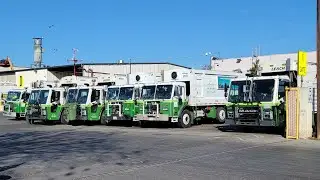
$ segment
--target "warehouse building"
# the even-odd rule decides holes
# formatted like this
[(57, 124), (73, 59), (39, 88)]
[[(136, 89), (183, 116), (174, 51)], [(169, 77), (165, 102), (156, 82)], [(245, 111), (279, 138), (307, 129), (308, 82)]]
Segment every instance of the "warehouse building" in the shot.
[(63, 76), (69, 76), (74, 74), (74, 70), (75, 68), (77, 76), (89, 76), (94, 77), (103, 76), (107, 74), (126, 74), (140, 72), (150, 72), (159, 73), (165, 70), (176, 69), (190, 69), (189, 67), (181, 66), (176, 64), (166, 63), (95, 63), (91, 64), (87, 63), (82, 64), (78, 64), (74, 67), (73, 65), (69, 65), (49, 67), (37, 68), (30, 68), (14, 70), (0, 71), (0, 82), (9, 82), (14, 83), (21, 87), (27, 87), (31, 86), (31, 83), (37, 80), (52, 81), (60, 80)]
[[(286, 71), (293, 70), (297, 70), (298, 53), (292, 53), (288, 54), (279, 54), (259, 56), (257, 58), (262, 69), (260, 70), (271, 72), (277, 69), (282, 68), (288, 70)], [(256, 58), (254, 57), (240, 57), (238, 58), (233, 58), (223, 59), (211, 60), (211, 64), (212, 70), (217, 70), (232, 71), (237, 72), (248, 73), (248, 71), (252, 66), (252, 64)], [(304, 83), (314, 84), (316, 81), (316, 51), (307, 52), (307, 62), (308, 60), (307, 69), (307, 75), (303, 79)]]

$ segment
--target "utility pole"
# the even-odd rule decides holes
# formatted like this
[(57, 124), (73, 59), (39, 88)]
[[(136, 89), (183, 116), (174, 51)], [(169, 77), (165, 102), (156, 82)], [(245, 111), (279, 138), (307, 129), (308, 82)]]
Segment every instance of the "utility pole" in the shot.
[(74, 66), (74, 76), (76, 76), (76, 63), (80, 61), (82, 61), (77, 59), (76, 58), (76, 54), (78, 51), (78, 49), (74, 48), (73, 49), (73, 58), (67, 61), (72, 61)]
[(316, 27), (317, 35), (316, 34), (317, 41), (317, 61), (317, 120), (316, 124), (317, 128), (316, 129), (317, 135), (317, 139), (320, 139), (320, 92), (319, 94), (320, 90), (320, 11), (319, 13), (320, 5), (320, 0), (317, 0), (317, 24), (317, 29)]

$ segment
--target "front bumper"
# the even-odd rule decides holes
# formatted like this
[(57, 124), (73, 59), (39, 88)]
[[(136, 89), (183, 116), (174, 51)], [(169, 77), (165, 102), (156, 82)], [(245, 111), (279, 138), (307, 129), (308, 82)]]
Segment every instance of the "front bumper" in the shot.
[(225, 124), (231, 125), (246, 126), (262, 126), (266, 127), (275, 126), (275, 124), (273, 120), (266, 120), (260, 121), (257, 119), (244, 119), (246, 120), (240, 119), (242, 120), (238, 119), (226, 119), (225, 122)]
[(27, 115), (27, 118), (30, 120), (43, 120), (41, 121), (46, 120), (46, 116), (44, 115)]
[(167, 122), (169, 121), (174, 122), (178, 122), (178, 118), (169, 117), (168, 115), (164, 114), (150, 115), (152, 114), (139, 114), (136, 116), (136, 120), (143, 121), (152, 121)]
[(109, 122), (112, 121), (118, 121), (116, 120), (123, 121), (127, 121), (132, 120), (132, 118), (124, 115), (120, 115), (119, 114), (115, 115), (107, 116), (105, 119), (105, 121)]
[(14, 112), (3, 111), (3, 116), (10, 117), (15, 117), (18, 115), (16, 114), (18, 113)]

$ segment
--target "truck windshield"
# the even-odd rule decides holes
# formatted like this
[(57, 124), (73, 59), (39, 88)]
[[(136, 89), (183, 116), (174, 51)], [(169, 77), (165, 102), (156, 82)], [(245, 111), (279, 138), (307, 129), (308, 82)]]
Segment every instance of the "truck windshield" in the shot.
[(155, 97), (155, 99), (171, 99), (172, 91), (173, 87), (172, 89), (173, 85), (157, 85)]
[(127, 100), (132, 99), (133, 95), (133, 89), (135, 88), (131, 87), (121, 87), (120, 89), (119, 96), (119, 100)]
[(255, 102), (268, 102), (273, 100), (273, 96), (274, 90), (275, 80), (273, 79), (265, 79), (263, 80), (253, 80), (252, 95), (252, 100)]
[(41, 90), (39, 96), (39, 104), (46, 104), (47, 102), (48, 97), (49, 93), (49, 90)]
[(75, 103), (76, 102), (76, 98), (78, 90), (79, 89), (69, 89), (67, 95), (66, 103)]
[(38, 101), (39, 96), (40, 92), (40, 90), (32, 90), (29, 97), (28, 103), (31, 104), (36, 104)]
[(142, 88), (142, 92), (141, 99), (154, 99), (155, 91), (155, 87), (157, 86), (153, 85), (151, 86), (145, 86)]
[(114, 87), (112, 88), (108, 88), (107, 92), (107, 96), (106, 99), (109, 100), (117, 100), (118, 99), (119, 89), (119, 88)]
[(232, 81), (231, 84), (229, 93), (228, 102), (237, 103), (242, 102), (246, 102), (248, 100), (249, 96), (249, 92), (251, 81), (248, 81), (244, 80), (242, 81)]
[(5, 100), (10, 101), (18, 101), (20, 98), (21, 92), (17, 91), (9, 91), (7, 97), (7, 99)]
[(89, 89), (79, 89), (77, 97), (77, 103), (82, 104), (86, 104), (88, 97)]

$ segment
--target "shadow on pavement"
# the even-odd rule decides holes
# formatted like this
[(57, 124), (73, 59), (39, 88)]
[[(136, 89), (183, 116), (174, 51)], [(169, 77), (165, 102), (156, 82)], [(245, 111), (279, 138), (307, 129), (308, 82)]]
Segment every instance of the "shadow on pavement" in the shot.
[(265, 127), (255, 127), (235, 126), (225, 125), (221, 125), (216, 127), (217, 129), (223, 132), (230, 132), (254, 133), (267, 134), (282, 135), (283, 137), (284, 133), (282, 130), (282, 129), (277, 128)]
[[(88, 131), (84, 132), (80, 131), (62, 131), (58, 132), (34, 132), (10, 133), (0, 136), (0, 160), (1, 164), (8, 164), (15, 160), (15, 163), (20, 162), (19, 166), (24, 163), (34, 166), (34, 162), (48, 165), (49, 167), (56, 168), (56, 164), (60, 164), (60, 169), (62, 163), (64, 169), (69, 169), (70, 172), (66, 173), (65, 176), (70, 176), (76, 173), (73, 171), (76, 167), (87, 163), (92, 164), (97, 163), (119, 165), (119, 166), (130, 165), (126, 158), (134, 156), (138, 158), (143, 155), (139, 147), (128, 148), (125, 146), (127, 141), (116, 133), (112, 133), (92, 132)], [(14, 171), (9, 170), (18, 166), (5, 166), (0, 168), (0, 171), (10, 171), (11, 173), (6, 173), (12, 175), (20, 174)], [(87, 168), (82, 171), (90, 171), (92, 168)], [(3, 175), (0, 179), (7, 177)]]
[[(16, 168), (17, 167), (25, 163), (18, 163), (20, 164), (16, 164), (8, 166), (4, 166), (0, 167), (0, 173), (4, 171), (5, 171)], [(11, 176), (7, 175), (0, 174), (0, 180), (7, 180), (13, 178)]]

